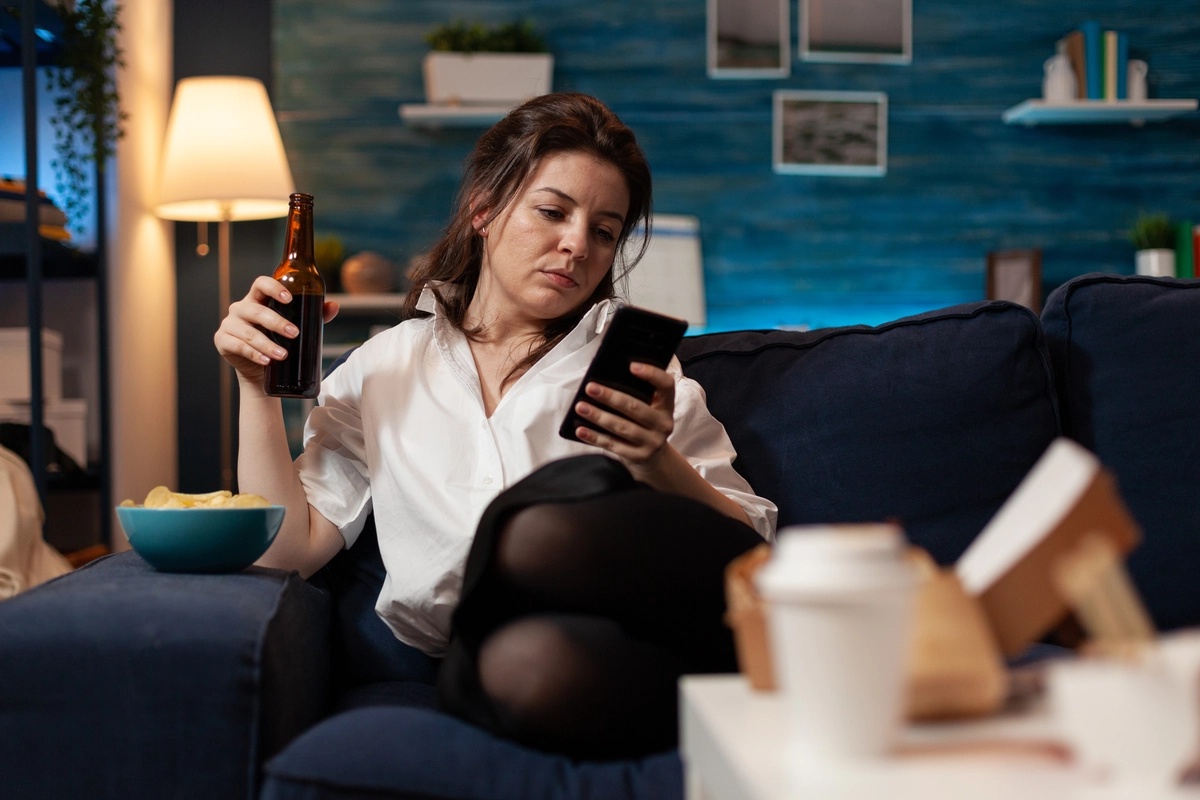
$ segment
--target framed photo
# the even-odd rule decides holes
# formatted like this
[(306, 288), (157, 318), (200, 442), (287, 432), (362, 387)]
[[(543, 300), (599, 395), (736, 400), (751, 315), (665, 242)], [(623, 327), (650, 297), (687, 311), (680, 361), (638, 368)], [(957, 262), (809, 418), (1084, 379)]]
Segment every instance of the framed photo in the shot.
[(853, 62), (909, 64), (912, 57), (912, 0), (798, 0), (800, 59), (808, 61)]
[(754, 78), (787, 77), (790, 73), (791, 50), (790, 35), (789, 0), (707, 0), (707, 65), (709, 77), (718, 78)]
[(880, 177), (887, 173), (887, 96), (883, 93), (780, 90), (774, 93), (773, 167), (776, 173), (791, 174)]
[(1041, 313), (1042, 301), (1042, 277), (1041, 250), (1036, 248), (992, 251), (987, 254), (986, 275), (986, 299), (991, 300), (1008, 300), (1025, 306), (1037, 313)]

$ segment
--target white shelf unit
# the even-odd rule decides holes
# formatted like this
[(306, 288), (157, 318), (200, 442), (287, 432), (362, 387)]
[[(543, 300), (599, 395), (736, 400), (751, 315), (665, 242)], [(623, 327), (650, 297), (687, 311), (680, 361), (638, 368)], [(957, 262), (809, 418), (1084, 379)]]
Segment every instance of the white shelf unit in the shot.
[(1022, 124), (1028, 126), (1043, 124), (1141, 124), (1148, 121), (1159, 121), (1196, 110), (1198, 104), (1196, 99), (1162, 99), (1135, 101), (1080, 100), (1054, 103), (1039, 99), (1030, 99), (1008, 109), (1003, 114), (1002, 119), (1007, 124)]
[(512, 107), (511, 105), (456, 105), (434, 104), (402, 104), (399, 108), (399, 117), (407, 123), (435, 127), (487, 127), (503, 118)]

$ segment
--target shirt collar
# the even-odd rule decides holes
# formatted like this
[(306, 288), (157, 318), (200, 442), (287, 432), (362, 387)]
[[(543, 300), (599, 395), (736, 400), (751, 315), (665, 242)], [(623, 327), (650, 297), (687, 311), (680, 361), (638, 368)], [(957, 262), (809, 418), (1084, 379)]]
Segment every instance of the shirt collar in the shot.
[[(587, 339), (589, 340), (603, 331), (607, 325), (618, 305), (615, 300), (607, 299), (597, 303), (585, 313), (576, 329), (588, 332)], [(417, 310), (431, 314), (440, 319), (443, 315), (441, 305), (437, 299), (436, 287), (441, 285), (442, 281), (432, 281), (423, 288), (416, 305)]]
[(440, 285), (440, 281), (428, 283), (424, 286), (416, 304), (416, 310), (431, 314), (440, 317), (442, 314), (441, 307), (437, 300), (437, 296), (434, 290), (436, 286)]

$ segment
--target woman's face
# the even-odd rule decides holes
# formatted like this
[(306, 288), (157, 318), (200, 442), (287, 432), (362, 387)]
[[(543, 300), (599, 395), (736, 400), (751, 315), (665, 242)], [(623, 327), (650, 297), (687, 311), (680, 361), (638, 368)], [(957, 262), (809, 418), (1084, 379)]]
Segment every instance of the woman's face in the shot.
[(508, 205), (486, 228), (482, 228), (487, 209), (479, 210), (474, 222), (484, 240), (480, 279), (469, 311), (473, 322), (488, 325), (499, 323), (543, 329), (545, 323), (569, 312), (586, 302), (614, 263), (617, 243), (629, 205), (629, 192), (621, 172), (612, 164), (581, 152), (560, 152), (544, 157)]

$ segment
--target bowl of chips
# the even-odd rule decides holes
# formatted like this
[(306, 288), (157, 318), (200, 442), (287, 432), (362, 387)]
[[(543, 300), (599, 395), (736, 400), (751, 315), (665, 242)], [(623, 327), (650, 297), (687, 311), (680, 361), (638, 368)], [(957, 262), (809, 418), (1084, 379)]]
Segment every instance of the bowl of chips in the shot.
[(234, 494), (226, 490), (202, 494), (175, 493), (163, 486), (153, 488), (141, 505), (128, 499), (116, 508), (118, 519), (133, 549), (146, 561), (160, 571), (190, 573), (219, 573), (239, 571), (250, 565), (266, 551), (276, 536), (284, 518), (285, 507), (271, 504), (260, 495)]

